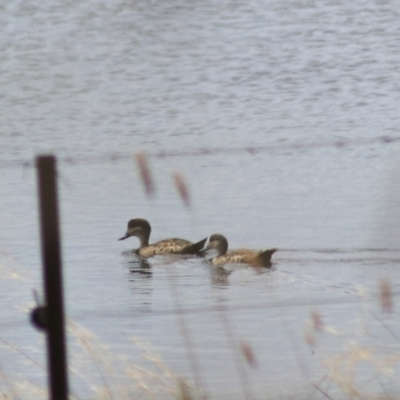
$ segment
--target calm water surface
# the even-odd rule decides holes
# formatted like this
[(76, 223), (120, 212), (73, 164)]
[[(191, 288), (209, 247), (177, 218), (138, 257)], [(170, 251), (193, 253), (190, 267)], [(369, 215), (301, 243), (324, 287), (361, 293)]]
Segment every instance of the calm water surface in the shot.
[[(354, 388), (362, 399), (399, 395), (399, 328), (398, 306), (388, 313), (381, 310), (379, 287), (381, 280), (389, 280), (395, 304), (400, 288), (398, 144), (379, 141), (374, 138), (398, 136), (400, 88), (400, 6), (394, 1), (216, 1), (91, 1), (83, 3), (14, 1), (2, 6), (0, 45), (0, 171), (0, 274), (2, 279), (0, 333), (2, 392), (23, 398), (44, 398), (45, 374), (39, 365), (45, 365), (43, 338), (26, 320), (33, 303), (32, 288), (42, 289), (35, 168), (22, 165), (37, 154), (51, 152), (63, 159), (59, 166), (63, 252), (67, 313), (70, 318), (69, 351), (72, 366), (71, 387), (78, 398), (148, 398), (153, 390), (156, 398), (173, 398), (175, 379), (168, 375), (167, 368), (214, 399), (347, 399)], [(152, 240), (175, 236), (197, 241), (216, 231), (227, 236), (231, 247), (278, 248), (273, 269), (261, 274), (247, 268), (223, 275), (199, 259), (152, 258), (149, 265), (140, 265), (134, 256), (122, 253), (138, 245), (136, 239), (118, 242), (130, 217), (145, 217), (152, 223)], [(200, 156), (148, 157), (156, 186), (155, 198), (147, 199), (132, 155), (140, 150), (149, 153), (244, 147), (265, 150), (220, 153)], [(183, 174), (191, 194), (192, 208), (184, 208), (171, 179), (174, 172)], [(353, 144), (342, 147), (317, 145), (337, 141)], [(153, 377), (133, 366), (149, 369)]]

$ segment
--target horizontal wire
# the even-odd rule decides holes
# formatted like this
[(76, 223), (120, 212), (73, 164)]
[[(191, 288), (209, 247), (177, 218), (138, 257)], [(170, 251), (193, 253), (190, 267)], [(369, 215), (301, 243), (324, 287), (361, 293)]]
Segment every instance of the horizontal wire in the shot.
[[(198, 148), (181, 150), (137, 151), (149, 157), (158, 159), (180, 157), (188, 157), (211, 156), (229, 154), (246, 154), (255, 155), (261, 153), (268, 153), (292, 150), (312, 150), (326, 148), (333, 148), (337, 149), (352, 148), (374, 144), (378, 144), (382, 145), (400, 142), (400, 137), (394, 136), (377, 136), (379, 137), (344, 140), (344, 139), (328, 141), (308, 142), (303, 141), (299, 142), (272, 144), (257, 146), (223, 147)], [(60, 163), (75, 165), (81, 165), (91, 163), (117, 162), (132, 159), (133, 153), (115, 153), (91, 156), (61, 156), (57, 158)], [(14, 168), (17, 167), (30, 168), (35, 167), (35, 160), (14, 160), (0, 162), (0, 169)]]
[[(353, 304), (379, 304), (379, 293), (362, 299), (362, 295), (354, 294), (353, 298), (343, 297), (335, 297), (315, 300), (308, 299), (304, 300), (300, 299), (292, 299), (285, 301), (279, 301), (267, 304), (265, 303), (257, 303), (240, 305), (235, 304), (230, 307), (225, 306), (224, 310), (228, 312), (232, 311), (236, 312), (240, 311), (259, 310), (261, 309), (268, 310), (288, 308), (297, 309), (301, 307), (330, 306), (337, 306)], [(125, 312), (104, 312), (100, 311), (94, 312), (92, 311), (69, 316), (75, 320), (84, 319), (88, 317), (101, 318), (105, 318), (140, 317), (177, 316), (177, 314), (184, 315), (195, 315), (208, 314), (211, 312), (216, 313), (220, 313), (220, 306), (217, 304), (204, 307), (194, 307), (180, 308), (179, 312), (173, 309), (155, 311), (133, 310)], [(27, 322), (19, 321), (9, 321), (5, 323), (0, 323), (0, 327), (11, 327), (25, 325)], [(400, 291), (393, 291), (391, 295), (394, 300), (399, 298)], [(397, 314), (392, 312), (390, 314)]]

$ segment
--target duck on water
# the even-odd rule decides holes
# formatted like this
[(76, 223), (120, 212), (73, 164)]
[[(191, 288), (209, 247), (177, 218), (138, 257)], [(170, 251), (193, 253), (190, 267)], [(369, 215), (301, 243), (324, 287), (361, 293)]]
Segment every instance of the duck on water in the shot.
[(215, 257), (211, 259), (211, 263), (215, 266), (222, 267), (226, 264), (248, 264), (254, 267), (264, 267), (269, 268), (272, 266), (271, 257), (277, 250), (276, 248), (262, 251), (257, 251), (245, 249), (228, 251), (228, 241), (222, 234), (212, 234), (207, 240), (204, 247), (204, 250), (212, 250), (216, 251)]
[(171, 254), (194, 255), (201, 255), (201, 250), (204, 248), (207, 238), (195, 243), (189, 241), (184, 239), (176, 238), (165, 239), (149, 245), (149, 240), (151, 231), (151, 227), (148, 221), (140, 218), (132, 219), (128, 222), (126, 234), (118, 240), (123, 240), (133, 236), (137, 237), (140, 241), (140, 245), (138, 249), (134, 250), (134, 252), (144, 258), (147, 258), (162, 254)]

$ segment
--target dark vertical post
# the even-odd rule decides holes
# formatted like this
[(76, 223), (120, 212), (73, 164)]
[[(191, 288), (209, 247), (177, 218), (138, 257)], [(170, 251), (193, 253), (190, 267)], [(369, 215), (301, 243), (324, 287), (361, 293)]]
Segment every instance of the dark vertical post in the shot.
[(65, 342), (64, 319), (63, 294), (61, 263), (61, 254), (57, 191), (56, 180), (56, 161), (54, 156), (38, 156), (37, 161), (37, 167), (39, 190), (42, 253), (45, 295), (45, 301), (47, 309), (47, 324), (46, 328), (47, 340), (47, 359), (50, 396), (51, 400), (67, 400), (68, 395), (67, 366)]

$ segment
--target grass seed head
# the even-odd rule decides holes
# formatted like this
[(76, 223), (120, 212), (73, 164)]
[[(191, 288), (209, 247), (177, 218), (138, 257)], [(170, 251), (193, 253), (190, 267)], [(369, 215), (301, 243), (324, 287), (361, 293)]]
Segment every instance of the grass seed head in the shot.
[(392, 299), (392, 292), (390, 283), (386, 280), (381, 280), (380, 285), (380, 301), (382, 309), (385, 312), (391, 312), (393, 308)]
[(190, 208), (190, 204), (191, 205), (189, 192), (186, 184), (181, 174), (179, 173), (174, 173), (173, 175), (174, 183), (178, 190), (178, 192), (182, 200), (186, 207)]
[(155, 191), (154, 186), (146, 156), (142, 153), (138, 153), (137, 155), (136, 153), (136, 160), (138, 165), (140, 176), (143, 182), (147, 196), (151, 197), (152, 196), (153, 196)]

